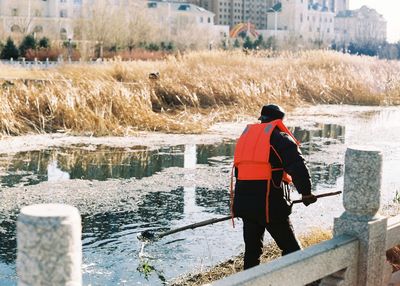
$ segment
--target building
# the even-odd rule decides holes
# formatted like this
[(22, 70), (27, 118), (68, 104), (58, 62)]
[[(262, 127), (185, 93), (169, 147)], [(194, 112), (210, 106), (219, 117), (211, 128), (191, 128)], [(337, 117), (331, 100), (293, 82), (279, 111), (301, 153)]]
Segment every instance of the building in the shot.
[(0, 37), (3, 38), (10, 35), (17, 39), (27, 34), (33, 33), (38, 36), (45, 35), (50, 35), (57, 39), (65, 40), (73, 35), (73, 19), (81, 17), (82, 0), (0, 0)]
[(148, 12), (152, 14), (160, 25), (163, 26), (167, 25), (169, 30), (173, 35), (177, 35), (182, 29), (188, 26), (196, 26), (200, 28), (210, 28), (210, 29), (214, 27), (214, 14), (211, 12), (203, 8), (193, 4), (187, 3), (174, 2), (154, 1), (148, 1)]
[[(349, 42), (386, 41), (386, 21), (376, 11), (365, 6), (357, 10), (349, 11), (349, 0), (179, 0), (171, 1), (153, 0), (149, 1), (143, 0), (0, 0), (0, 40), (10, 36), (18, 40), (25, 35), (33, 33), (37, 37), (46, 36), (53, 40), (65, 41), (69, 39), (94, 41), (102, 45), (131, 42), (138, 42), (139, 36), (135, 38), (131, 34), (146, 24), (148, 29), (141, 34), (144, 34), (157, 25), (159, 37), (153, 36), (152, 40), (158, 39), (173, 40), (188, 38), (202, 38), (210, 44), (230, 36), (235, 37), (243, 31), (252, 31), (251, 36), (263, 35), (265, 39), (273, 36), (280, 43), (291, 46), (316, 47), (327, 47), (334, 41), (338, 44), (348, 45)], [(140, 13), (144, 13), (142, 18), (137, 17), (136, 25), (126, 25)], [(150, 23), (146, 21), (149, 15), (155, 20)]]
[(258, 29), (266, 29), (267, 21), (267, 10), (279, 1), (275, 0), (203, 0), (188, 0), (188, 2), (193, 3), (213, 12), (215, 15), (215, 22), (219, 25), (229, 25), (231, 28), (241, 23), (251, 22)]
[(259, 34), (262, 34), (266, 38), (273, 36), (280, 42), (304, 43), (301, 45), (328, 45), (334, 38), (334, 20), (335, 12), (347, 8), (349, 0), (286, 0), (284, 1), (274, 0), (190, 0), (188, 1), (196, 4), (215, 13), (215, 22), (221, 25), (228, 25), (231, 29), (231, 35), (237, 36), (237, 33), (232, 33), (232, 31), (240, 30), (240, 25), (248, 24), (248, 27), (255, 28)]
[(325, 0), (321, 5), (319, 2), (314, 2), (306, 0), (288, 0), (277, 3), (267, 11), (267, 29), (258, 31), (265, 38), (273, 36), (278, 41), (278, 46), (293, 47), (301, 46), (302, 47), (325, 47), (330, 45), (334, 38), (334, 21), (335, 13), (329, 9), (328, 4)]
[[(192, 3), (211, 11), (215, 14), (215, 22), (220, 25), (227, 25), (232, 28), (238, 24), (249, 22), (254, 25), (260, 30), (269, 29), (267, 22), (267, 16), (268, 10), (272, 8), (275, 5), (279, 3), (285, 4), (286, 1), (274, 0), (197, 0), (188, 0), (187, 2)], [(305, 0), (300, 2), (315, 7), (315, 10), (319, 9), (335, 13), (349, 9), (349, 0)]]
[(350, 43), (366, 44), (373, 43), (382, 43), (386, 41), (387, 35), (387, 23), (383, 16), (373, 9), (366, 7), (368, 6), (363, 6), (359, 9), (355, 10), (347, 10), (339, 12), (335, 18), (335, 43), (339, 46), (347, 48)]
[(253, 28), (266, 39), (273, 36), (280, 45), (308, 47), (328, 47), (334, 42), (364, 41), (368, 40), (381, 41), (386, 40), (386, 21), (375, 10), (364, 7), (358, 10), (349, 11), (349, 0), (233, 0), (187, 0), (215, 13), (215, 23), (222, 25), (228, 25), (231, 29), (231, 36), (236, 37), (238, 33), (232, 33), (232, 31), (240, 31), (250, 26), (247, 30), (252, 32)]
[(167, 33), (165, 37), (168, 41), (172, 40), (178, 44), (183, 41), (199, 44), (201, 42), (211, 48), (216, 42), (221, 41), (229, 35), (229, 26), (215, 25), (214, 20), (215, 14), (209, 11), (204, 8), (191, 3), (184, 2), (154, 1), (148, 1), (148, 14), (152, 16), (155, 20), (154, 22), (160, 24), (160, 29)]
[[(96, 45), (105, 46), (115, 43), (138, 42), (143, 41), (143, 37), (147, 37), (149, 41), (164, 41), (175, 40), (179, 37), (207, 38), (208, 45), (224, 37), (228, 37), (230, 27), (226, 26), (214, 25), (214, 13), (194, 4), (172, 1), (118, 0), (0, 0), (0, 41), (10, 36), (18, 42), (26, 35), (33, 34), (37, 39), (46, 36), (52, 40), (65, 41), (71, 39), (76, 42), (88, 44), (93, 41)], [(141, 36), (129, 35), (135, 33)], [(142, 30), (146, 25), (146, 31)]]
[(341, 11), (349, 10), (349, 0), (315, 0), (310, 2), (315, 3), (313, 4), (317, 3), (326, 10), (326, 9), (330, 11), (335, 13), (335, 14)]

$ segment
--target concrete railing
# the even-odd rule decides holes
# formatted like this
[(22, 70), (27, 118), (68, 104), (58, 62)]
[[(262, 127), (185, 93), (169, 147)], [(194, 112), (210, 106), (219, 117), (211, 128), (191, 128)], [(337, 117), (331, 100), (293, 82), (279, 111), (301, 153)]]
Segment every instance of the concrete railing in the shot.
[(59, 204), (43, 204), (24, 207), (19, 215), (17, 225), (17, 265), (18, 285), (22, 286), (43, 285), (60, 285), (77, 286), (82, 285), (82, 275), (81, 271), (82, 257), (81, 226), (81, 219), (78, 211), (75, 207)]
[(63, 62), (57, 61), (51, 61), (47, 59), (43, 61), (38, 60), (28, 61), (24, 59), (19, 60), (15, 60), (11, 59), (12, 60), (1, 60), (0, 63), (6, 65), (15, 66), (29, 69), (32, 68), (47, 68), (54, 67), (58, 65)]
[[(320, 279), (323, 286), (344, 285), (372, 286), (387, 285), (391, 277), (391, 267), (385, 260), (386, 250), (400, 244), (400, 216), (388, 219), (379, 215), (382, 156), (380, 151), (352, 149), (346, 150), (343, 200), (345, 212), (334, 221), (334, 238), (324, 242), (236, 274), (214, 283), (215, 286), (236, 285), (304, 285)], [(82, 259), (81, 228), (80, 216), (76, 208), (70, 206), (50, 204), (51, 205), (35, 205), (22, 208), (17, 225), (17, 273), (19, 281), (18, 285), (82, 285), (81, 263)]]
[(351, 266), (355, 264), (359, 249), (359, 244), (356, 238), (343, 235), (326, 242), (307, 248), (307, 250), (297, 252), (275, 260), (269, 263), (258, 266), (239, 273), (217, 282), (213, 284), (218, 286), (227, 285), (263, 285), (286, 286), (303, 285), (307, 284)]
[(321, 279), (320, 285), (324, 286), (345, 285), (371, 286), (388, 285), (391, 275), (391, 266), (386, 260), (386, 250), (400, 244), (400, 216), (388, 219), (378, 214), (381, 198), (380, 188), (381, 184), (382, 154), (375, 150), (349, 148), (346, 152), (344, 181), (343, 202), (346, 211), (334, 221), (334, 235), (333, 239), (291, 254), (225, 278), (212, 284), (213, 286), (238, 285), (304, 285)]

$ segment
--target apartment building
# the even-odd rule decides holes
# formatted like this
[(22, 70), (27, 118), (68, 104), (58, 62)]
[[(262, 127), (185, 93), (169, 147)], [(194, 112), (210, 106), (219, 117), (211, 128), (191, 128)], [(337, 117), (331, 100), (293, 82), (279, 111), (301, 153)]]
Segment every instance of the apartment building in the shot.
[[(285, 4), (285, 0), (279, 1), (281, 0), (187, 0), (187, 2), (195, 4), (208, 10), (215, 14), (215, 23), (221, 25), (227, 25), (233, 27), (240, 23), (251, 22), (258, 30), (268, 29), (267, 11), (275, 5), (279, 3)], [(314, 10), (322, 10), (335, 13), (349, 9), (349, 0), (304, 0), (303, 2), (314, 7)]]
[(267, 10), (275, 4), (279, 2), (277, 0), (206, 0), (188, 0), (188, 2), (193, 3), (202, 7), (215, 13), (215, 23), (219, 25), (229, 25), (231, 28), (240, 23), (251, 22), (258, 29), (266, 29), (267, 21)]
[[(364, 6), (356, 10), (349, 10), (349, 0), (187, 0), (215, 13), (215, 23), (222, 25), (228, 25), (232, 31), (237, 31), (240, 27), (255, 27), (257, 33), (262, 35), (266, 38), (273, 36), (282, 44), (295, 46), (312, 47), (327, 47), (333, 42), (340, 43), (376, 41), (381, 42), (386, 40), (386, 34), (387, 24), (383, 17), (374, 10)], [(230, 35), (237, 36), (237, 32)], [(247, 29), (250, 33), (253, 29)]]
[(329, 10), (330, 12), (334, 12), (335, 14), (341, 11), (349, 10), (349, 0), (313, 0), (315, 1), (310, 1), (310, 4), (317, 4), (321, 6), (323, 10)]
[(335, 43), (340, 46), (341, 45), (346, 48), (351, 42), (365, 44), (373, 42), (381, 43), (387, 40), (387, 23), (383, 16), (373, 9), (366, 7), (368, 6), (363, 6), (359, 9), (342, 11), (335, 16)]
[(280, 46), (291, 47), (322, 47), (330, 45), (334, 38), (334, 21), (335, 13), (329, 9), (329, 4), (325, 1), (321, 2), (304, 0), (284, 0), (271, 7), (267, 13), (267, 29), (258, 31), (261, 34), (266, 38), (274, 36)]

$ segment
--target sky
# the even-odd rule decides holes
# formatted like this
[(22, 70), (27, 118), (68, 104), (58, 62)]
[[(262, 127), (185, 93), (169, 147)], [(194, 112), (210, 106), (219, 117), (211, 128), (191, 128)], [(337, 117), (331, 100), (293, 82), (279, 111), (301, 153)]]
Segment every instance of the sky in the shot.
[(395, 42), (400, 41), (400, 14), (399, 16), (400, 8), (400, 0), (349, 0), (351, 10), (360, 8), (361, 6), (365, 5), (376, 10), (379, 13), (383, 15), (387, 22), (387, 40), (392, 43)]

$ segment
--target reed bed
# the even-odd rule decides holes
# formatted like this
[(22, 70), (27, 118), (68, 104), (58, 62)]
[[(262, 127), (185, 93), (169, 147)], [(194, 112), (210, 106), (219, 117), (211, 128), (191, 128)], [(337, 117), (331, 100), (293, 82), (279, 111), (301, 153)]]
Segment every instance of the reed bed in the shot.
[(268, 52), (249, 54), (238, 51), (205, 51), (172, 55), (162, 60), (125, 62), (115, 61), (99, 64), (74, 64), (46, 70), (30, 70), (0, 66), (0, 134), (15, 135), (63, 131), (74, 134), (95, 135), (123, 135), (140, 130), (146, 130), (179, 133), (198, 133), (203, 131), (212, 123), (223, 120), (234, 120), (239, 115), (257, 116), (260, 106), (267, 103), (278, 103), (287, 108), (308, 104), (321, 104), (391, 105), (400, 103), (400, 64), (395, 61), (385, 61), (369, 57), (352, 56), (330, 51), (310, 51), (274, 54)]

